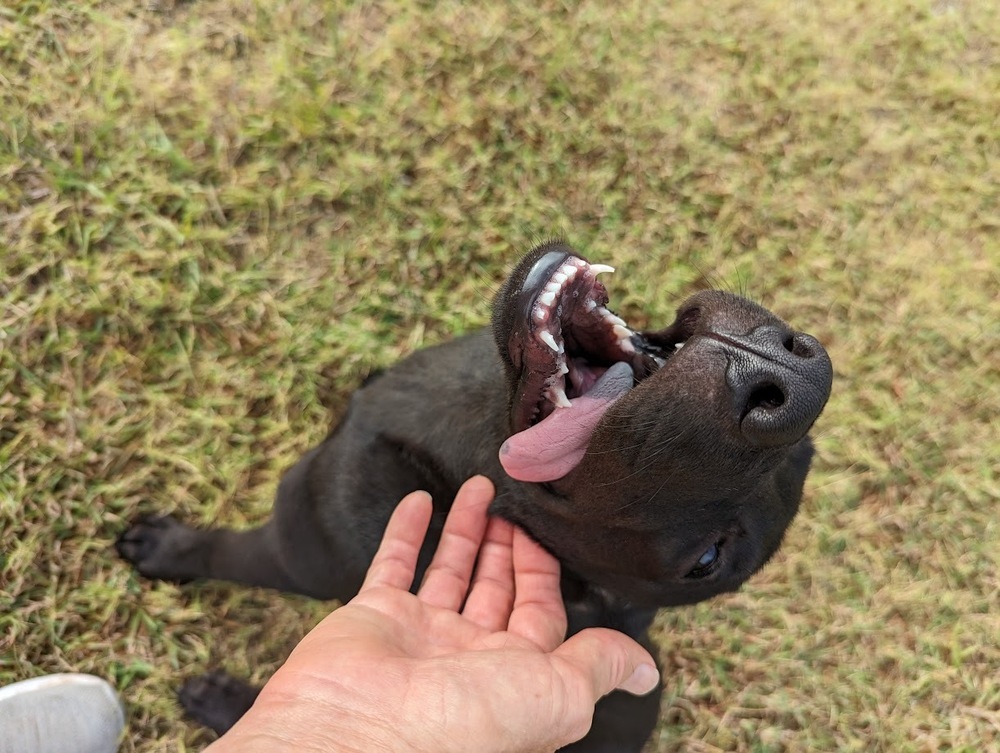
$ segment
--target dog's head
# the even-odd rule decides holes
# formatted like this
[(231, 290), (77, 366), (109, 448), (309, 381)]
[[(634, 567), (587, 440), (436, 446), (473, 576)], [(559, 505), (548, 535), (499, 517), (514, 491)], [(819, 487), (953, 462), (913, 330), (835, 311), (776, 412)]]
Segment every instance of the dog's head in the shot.
[(776, 550), (797, 510), (813, 450), (806, 434), (829, 398), (833, 369), (824, 348), (813, 337), (795, 331), (769, 311), (741, 297), (716, 290), (695, 294), (680, 306), (674, 323), (659, 331), (636, 332), (606, 309), (609, 295), (597, 276), (612, 268), (588, 262), (565, 243), (545, 243), (518, 264), (494, 303), (493, 333), (507, 371), (511, 431), (499, 454), (508, 476), (544, 488), (544, 515), (531, 508), (543, 495), (508, 495), (500, 511), (524, 525), (580, 576), (633, 602), (662, 606), (694, 602), (740, 587)]

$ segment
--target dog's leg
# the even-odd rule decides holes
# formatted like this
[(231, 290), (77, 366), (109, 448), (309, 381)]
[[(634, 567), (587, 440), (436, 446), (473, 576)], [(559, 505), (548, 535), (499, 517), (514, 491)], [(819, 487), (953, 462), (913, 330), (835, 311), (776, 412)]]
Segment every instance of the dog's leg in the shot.
[[(279, 485), (274, 514), (268, 522), (259, 528), (239, 532), (223, 528), (195, 529), (169, 516), (149, 516), (138, 519), (116, 542), (118, 553), (146, 577), (183, 582), (198, 579), (217, 579), (299, 593), (320, 598), (343, 597), (326, 582), (318, 582), (311, 574), (315, 569), (301, 567), (303, 563), (311, 563), (319, 555), (329, 558), (330, 553), (318, 525), (313, 524), (305, 481), (308, 465), (318, 450), (314, 449), (286, 474)], [(295, 544), (289, 547), (287, 540), (291, 536)]]
[(656, 727), (663, 688), (661, 684), (648, 695), (639, 697), (620, 691), (613, 692), (600, 700), (596, 706), (591, 729), (585, 737), (575, 743), (560, 749), (560, 753), (640, 753)]
[(227, 580), (245, 584), (285, 590), (296, 590), (277, 557), (274, 525), (272, 521), (259, 528), (241, 532), (224, 529), (196, 530), (169, 516), (148, 516), (139, 519), (119, 538), (116, 547), (121, 556), (132, 563), (141, 574), (150, 578), (180, 582), (204, 578)]
[[(579, 741), (560, 749), (560, 753), (640, 753), (656, 728), (664, 688), (661, 680), (654, 690), (643, 696), (635, 696), (623, 691), (616, 691), (607, 695), (597, 703), (591, 727), (587, 735)], [(653, 657), (657, 657), (657, 650), (650, 637), (648, 631), (655, 615), (655, 610), (634, 608), (610, 608), (593, 594), (587, 599), (579, 600), (578, 587), (571, 576), (563, 580), (564, 594), (567, 598), (568, 636), (588, 627), (605, 626), (619, 630), (639, 642)]]

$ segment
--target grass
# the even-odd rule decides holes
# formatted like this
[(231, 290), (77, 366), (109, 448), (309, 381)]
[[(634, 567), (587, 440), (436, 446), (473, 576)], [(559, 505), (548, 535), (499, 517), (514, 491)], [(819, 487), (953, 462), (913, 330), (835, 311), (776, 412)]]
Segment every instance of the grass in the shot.
[(663, 613), (656, 624), (668, 691), (651, 751), (1000, 751), (1000, 478), (1000, 118), (1000, 16), (990, 4), (962, 0), (808, 3), (769, 0), (523, 4), (222, 0), (134, 3), (20, 1), (0, 13), (0, 683), (72, 668), (108, 677), (123, 692), (131, 720), (124, 751), (185, 751), (208, 739), (183, 721), (171, 694), (182, 678), (217, 664), (262, 681), (327, 607), (297, 598), (212, 584), (181, 588), (141, 581), (113, 556), (111, 542), (137, 510), (169, 510), (198, 523), (250, 524), (266, 517), (279, 473), (325, 434), (330, 414), (365, 373), (419, 347), (487, 322), (489, 297), (520, 252), (538, 238), (561, 233), (594, 259), (617, 265), (611, 291), (620, 313), (636, 324), (666, 322), (683, 295), (709, 284), (743, 290), (826, 343), (837, 367), (833, 398), (815, 430), (819, 453), (803, 509), (779, 556), (739, 594)]

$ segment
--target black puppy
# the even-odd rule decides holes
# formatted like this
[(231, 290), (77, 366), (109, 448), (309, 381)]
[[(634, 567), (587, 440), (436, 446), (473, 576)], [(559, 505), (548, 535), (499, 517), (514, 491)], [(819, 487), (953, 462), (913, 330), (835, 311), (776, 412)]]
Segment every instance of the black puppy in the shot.
[[(479, 472), (491, 477), (499, 491), (491, 511), (518, 524), (561, 560), (571, 634), (590, 626), (616, 627), (643, 642), (657, 607), (693, 603), (739, 587), (773, 555), (797, 509), (813, 452), (807, 433), (829, 398), (832, 363), (820, 344), (745, 298), (717, 291), (699, 293), (681, 305), (675, 322), (661, 331), (635, 332), (605, 308), (609, 298), (597, 275), (612, 268), (589, 263), (567, 245), (549, 242), (533, 250), (517, 267), (494, 300), (493, 327), (416, 353), (364, 385), (353, 396), (342, 422), (283, 477), (271, 520), (255, 531), (194, 530), (170, 518), (144, 518), (122, 535), (117, 548), (145, 576), (167, 579), (217, 578), (348, 601), (358, 590), (392, 508), (406, 492), (430, 490), (438, 507), (419, 567), (427, 565), (449, 505), (462, 480)], [(592, 731), (569, 751), (639, 751), (655, 726), (661, 690), (642, 699), (615, 692), (599, 703)], [(256, 689), (219, 673), (189, 681), (181, 695), (188, 713), (220, 732), (232, 725), (254, 700)]]

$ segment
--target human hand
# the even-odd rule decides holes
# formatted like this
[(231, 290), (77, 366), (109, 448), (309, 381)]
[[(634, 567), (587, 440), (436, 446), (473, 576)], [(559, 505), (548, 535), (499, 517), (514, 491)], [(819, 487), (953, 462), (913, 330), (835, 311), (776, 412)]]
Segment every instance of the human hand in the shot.
[(601, 627), (585, 630), (564, 641), (566, 616), (560, 592), (558, 561), (516, 527), (486, 514), (495, 491), (487, 478), (475, 476), (462, 486), (447, 519), (437, 550), (416, 595), (410, 592), (418, 554), (433, 511), (429, 495), (420, 491), (403, 498), (392, 516), (359, 595), (327, 617), (303, 639), (237, 725), (211, 747), (211, 753), (234, 751), (329, 751), (443, 753), (474, 750), (486, 753), (551, 751), (583, 737), (589, 729), (597, 700), (615, 688), (642, 695), (655, 687), (659, 678), (650, 654), (626, 635)]

